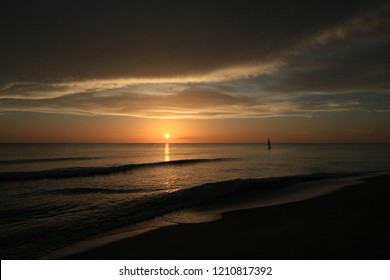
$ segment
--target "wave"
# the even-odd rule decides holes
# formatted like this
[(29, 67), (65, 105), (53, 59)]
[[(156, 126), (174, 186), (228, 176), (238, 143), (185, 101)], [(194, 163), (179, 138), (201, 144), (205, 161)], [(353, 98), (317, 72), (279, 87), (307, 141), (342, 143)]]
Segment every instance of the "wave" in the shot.
[(118, 205), (118, 209), (114, 211), (119, 219), (120, 213), (124, 214), (127, 223), (138, 222), (185, 208), (192, 207), (228, 195), (237, 195), (246, 192), (257, 191), (265, 191), (298, 183), (303, 182), (328, 178), (334, 178), (342, 176), (347, 176), (353, 174), (337, 174), (319, 173), (317, 174), (293, 176), (275, 177), (260, 179), (256, 178), (240, 179), (234, 179), (230, 180), (204, 184), (163, 195), (159, 195), (152, 199), (145, 200), (137, 204), (132, 201), (128, 205), (124, 204)]
[(96, 176), (107, 175), (111, 174), (124, 172), (140, 168), (146, 168), (162, 166), (193, 164), (222, 161), (229, 160), (233, 160), (226, 158), (216, 158), (212, 159), (190, 159), (178, 160), (163, 162), (159, 162), (136, 164), (131, 164), (114, 166), (98, 167), (87, 167), (65, 168), (61, 168), (45, 170), (36, 171), (4, 172), (0, 172), (0, 181), (18, 181), (33, 180), (48, 179), (71, 178), (75, 177)]
[(6, 160), (0, 160), (0, 165), (17, 164), (35, 163), (46, 162), (50, 162), (69, 161), (82, 161), (87, 160), (100, 159), (96, 157), (64, 157), (62, 158), (46, 158), (26, 159)]
[[(131, 225), (186, 208), (193, 207), (226, 196), (239, 195), (243, 193), (256, 193), (275, 189), (276, 188), (283, 188), (296, 183), (329, 178), (333, 178), (348, 175), (348, 174), (339, 175), (335, 174), (314, 174), (310, 175), (292, 176), (258, 179), (236, 179), (212, 183), (208, 183), (181, 190), (163, 195), (159, 194), (144, 199), (123, 201), (110, 206), (104, 210), (104, 216), (101, 216), (97, 219), (89, 219), (90, 226), (83, 231), (85, 238), (125, 226)], [(73, 239), (73, 243), (77, 242)]]
[(62, 205), (49, 205), (29, 206), (18, 206), (18, 208), (13, 208), (0, 211), (0, 220), (2, 225), (14, 223), (21, 223), (25, 221), (30, 221), (33, 219), (41, 219), (51, 217), (54, 215), (52, 214), (58, 215), (62, 213), (67, 213), (73, 210), (78, 207), (77, 203), (69, 203)]
[[(261, 179), (236, 179), (199, 185), (188, 189), (184, 189), (171, 193), (149, 196), (145, 199), (139, 200), (119, 200), (114, 204), (107, 204), (99, 208), (99, 212), (84, 216), (80, 213), (77, 220), (72, 221), (71, 227), (68, 223), (57, 223), (44, 229), (40, 226), (33, 227), (28, 224), (28, 237), (22, 234), (9, 241), (1, 254), (8, 258), (15, 258), (26, 257), (33, 258), (42, 257), (55, 250), (105, 232), (140, 222), (178, 210), (200, 204), (227, 195), (234, 195), (250, 191), (265, 191), (280, 187), (284, 188), (291, 184), (319, 179), (339, 177), (355, 174), (325, 174), (320, 174), (280, 177)], [(40, 217), (51, 214), (55, 211), (74, 211), (78, 206), (76, 202), (62, 207), (50, 208), (41, 207), (13, 211), (5, 213), (0, 212), (0, 217), (9, 222), (20, 222), (21, 218), (32, 222), (36, 214)], [(74, 192), (100, 192), (101, 188), (92, 188), (88, 190), (84, 188), (74, 188)], [(66, 193), (67, 189), (52, 190)], [(27, 243), (26, 239), (35, 240)], [(7, 225), (4, 230), (11, 228)], [(35, 210), (35, 215), (31, 215)]]
[(65, 195), (90, 194), (96, 193), (97, 194), (117, 194), (132, 193), (136, 193), (145, 192), (145, 190), (143, 189), (125, 189), (121, 190), (117, 189), (99, 188), (98, 188), (77, 187), (79, 188), (62, 189), (58, 189), (44, 192), (46, 194), (61, 194)]

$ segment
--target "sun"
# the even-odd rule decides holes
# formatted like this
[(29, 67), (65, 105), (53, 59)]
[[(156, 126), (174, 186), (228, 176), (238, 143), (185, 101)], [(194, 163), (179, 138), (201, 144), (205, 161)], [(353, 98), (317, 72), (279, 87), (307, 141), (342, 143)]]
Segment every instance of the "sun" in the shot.
[(170, 138), (170, 134), (169, 133), (165, 133), (165, 139), (169, 139)]

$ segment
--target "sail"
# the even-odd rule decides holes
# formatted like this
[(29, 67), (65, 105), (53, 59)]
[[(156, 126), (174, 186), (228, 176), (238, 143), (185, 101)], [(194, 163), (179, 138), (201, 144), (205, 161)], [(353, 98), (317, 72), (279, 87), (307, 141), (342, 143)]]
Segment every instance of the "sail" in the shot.
[(268, 140), (268, 149), (271, 149), (271, 145), (269, 137)]

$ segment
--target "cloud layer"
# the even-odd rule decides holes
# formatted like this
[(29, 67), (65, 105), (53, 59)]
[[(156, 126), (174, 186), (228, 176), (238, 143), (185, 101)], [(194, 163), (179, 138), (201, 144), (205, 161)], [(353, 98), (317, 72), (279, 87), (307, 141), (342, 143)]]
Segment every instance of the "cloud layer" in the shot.
[(0, 112), (22, 111), (72, 114), (113, 115), (159, 118), (251, 118), (285, 116), (314, 116), (318, 113), (356, 110), (386, 112), (390, 109), (389, 91), (390, 85), (390, 5), (383, 1), (301, 1), (297, 4), (290, 1), (193, 1), (149, 1), (97, 1), (93, 3), (80, 1), (72, 6), (68, 1), (8, 4), (0, 13), (2, 43), (0, 47)]

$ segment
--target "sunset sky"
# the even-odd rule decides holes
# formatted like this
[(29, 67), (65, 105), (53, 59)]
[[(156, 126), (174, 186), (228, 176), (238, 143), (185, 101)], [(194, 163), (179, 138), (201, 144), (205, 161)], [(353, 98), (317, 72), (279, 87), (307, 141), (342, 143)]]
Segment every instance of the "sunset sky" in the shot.
[(225, 142), (254, 143), (265, 142), (269, 136), (275, 142), (299, 143), (312, 142), (390, 142), (390, 1), (257, 1), (239, 0), (205, 1), (168, 0), (98, 1), (7, 1), (0, 6), (0, 142), (165, 142), (165, 132), (170, 134), (169, 142)]

